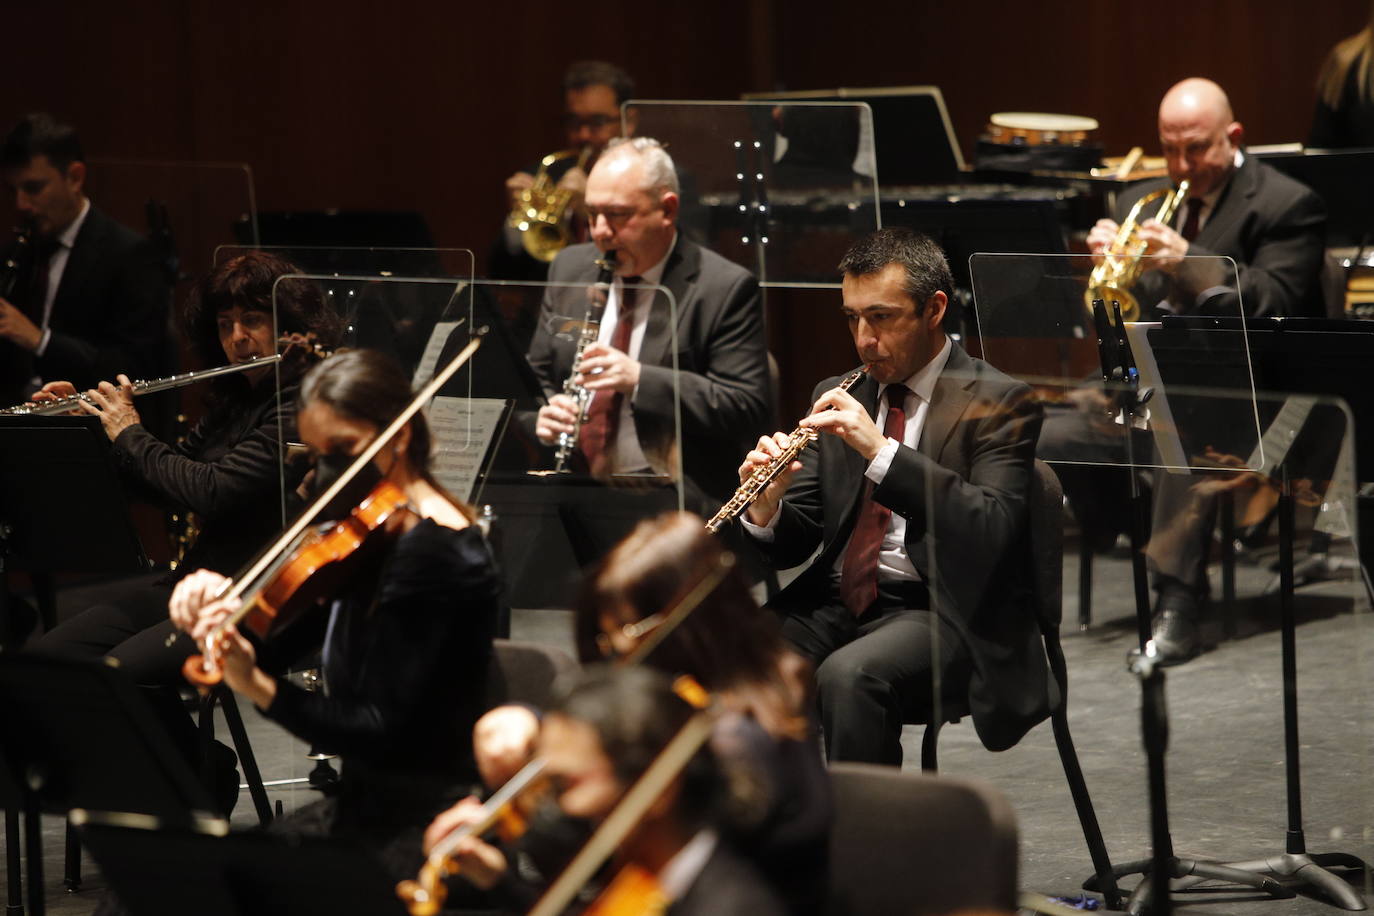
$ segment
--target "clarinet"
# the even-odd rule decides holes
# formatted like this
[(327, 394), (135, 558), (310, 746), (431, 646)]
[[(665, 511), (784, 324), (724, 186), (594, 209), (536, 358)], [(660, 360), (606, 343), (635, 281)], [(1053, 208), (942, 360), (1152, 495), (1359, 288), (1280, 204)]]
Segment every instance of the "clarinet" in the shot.
[(34, 266), (32, 262), (34, 226), (27, 222), (15, 228), (13, 240), (6, 250), (0, 265), (0, 297), (11, 301), (22, 278), (26, 278)]
[(576, 403), (573, 431), (559, 434), (557, 444), (554, 473), (565, 473), (570, 470), (568, 464), (578, 445), (582, 426), (586, 418), (594, 394), (575, 382), (585, 350), (596, 341), (599, 335), (601, 319), (607, 302), (616, 264), (616, 251), (609, 251), (595, 262), (599, 269), (588, 304), (574, 356), (571, 371), (561, 390)]
[[(790, 435), (780, 455), (755, 470), (740, 486), (733, 495), (706, 524), (706, 531), (716, 533), (724, 524), (737, 517), (756, 501), (766, 488), (782, 474), (800, 454), (805, 447), (818, 437), (818, 432), (813, 428), (799, 425)], [(842, 391), (847, 391), (862, 378), (866, 368), (852, 373), (843, 380), (837, 388)]]

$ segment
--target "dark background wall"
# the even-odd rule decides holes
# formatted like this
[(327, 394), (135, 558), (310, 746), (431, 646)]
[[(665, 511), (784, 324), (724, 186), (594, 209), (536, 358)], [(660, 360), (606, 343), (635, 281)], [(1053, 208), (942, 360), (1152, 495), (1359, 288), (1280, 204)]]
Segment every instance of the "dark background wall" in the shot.
[(559, 145), (559, 75), (569, 59), (597, 56), (619, 61), (638, 77), (643, 97), (730, 99), (745, 91), (933, 83), (942, 87), (966, 153), (991, 111), (1031, 109), (1097, 116), (1108, 151), (1120, 153), (1138, 142), (1153, 150), (1154, 105), (1168, 84), (1189, 73), (1211, 76), (1226, 86), (1253, 143), (1303, 139), (1310, 119), (1315, 75), (1326, 49), (1364, 24), (1368, 0), (1158, 0), (1150, 4), (1066, 2), (779, 3), (772, 0), (696, 0), (672, 18), (663, 5), (604, 0), (574, 17), (566, 4), (379, 3), (374, 0), (212, 3), (189, 0), (135, 0), (117, 4), (56, 1), (7, 13), (6, 91), (0, 94), (0, 121), (7, 124), (27, 110), (48, 109), (79, 124), (91, 156), (244, 161), (253, 167), (262, 209), (415, 208), (426, 214), (439, 245), (484, 248), (503, 213), (503, 176)]

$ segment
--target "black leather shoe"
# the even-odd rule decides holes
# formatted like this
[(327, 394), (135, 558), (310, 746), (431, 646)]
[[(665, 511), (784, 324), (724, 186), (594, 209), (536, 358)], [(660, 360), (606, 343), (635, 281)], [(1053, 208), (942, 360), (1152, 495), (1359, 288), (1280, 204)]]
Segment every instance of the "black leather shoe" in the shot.
[(1160, 593), (1152, 623), (1152, 635), (1160, 665), (1178, 665), (1193, 658), (1199, 653), (1198, 624), (1198, 601), (1190, 592), (1170, 590)]

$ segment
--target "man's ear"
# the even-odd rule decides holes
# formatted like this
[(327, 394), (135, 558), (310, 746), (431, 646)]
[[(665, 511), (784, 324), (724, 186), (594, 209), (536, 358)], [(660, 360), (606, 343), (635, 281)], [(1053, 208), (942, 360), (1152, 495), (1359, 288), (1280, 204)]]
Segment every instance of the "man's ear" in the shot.
[(680, 208), (680, 199), (677, 193), (666, 191), (661, 195), (660, 202), (664, 215), (665, 219), (669, 221), (675, 221)]
[(938, 290), (927, 300), (922, 318), (929, 328), (933, 330), (942, 327), (948, 304), (948, 298), (943, 291)]
[(73, 191), (81, 191), (84, 186), (84, 181), (86, 177), (86, 164), (81, 161), (74, 161), (67, 168), (65, 178), (68, 184)]

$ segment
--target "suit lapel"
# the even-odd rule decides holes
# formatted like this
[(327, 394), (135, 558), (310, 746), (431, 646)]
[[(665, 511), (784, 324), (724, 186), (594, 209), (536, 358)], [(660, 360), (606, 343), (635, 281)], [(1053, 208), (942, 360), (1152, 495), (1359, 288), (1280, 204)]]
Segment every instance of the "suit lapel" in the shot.
[(79, 301), (81, 290), (101, 248), (99, 238), (103, 231), (103, 216), (92, 206), (74, 241), (70, 251), (53, 301), (52, 322), (55, 326), (62, 326), (61, 317), (84, 316), (82, 312), (74, 312), (70, 304)]
[(1225, 236), (1234, 222), (1252, 209), (1251, 200), (1258, 191), (1259, 171), (1253, 159), (1248, 156), (1241, 168), (1236, 171), (1219, 198), (1214, 212), (1199, 232), (1196, 241), (1199, 246), (1205, 248), (1215, 248), (1217, 240)]
[(938, 462), (955, 425), (973, 397), (974, 378), (972, 361), (961, 347), (953, 344), (949, 359), (936, 384), (921, 433), (917, 451)]
[[(700, 252), (686, 243), (680, 232), (677, 241), (668, 258), (660, 285), (668, 290), (676, 307), (678, 329), (683, 326), (683, 310), (692, 284), (697, 278), (700, 267)], [(639, 362), (652, 365), (670, 365), (669, 357), (672, 341), (672, 330), (670, 326), (670, 307), (666, 296), (656, 292), (649, 316), (639, 354)]]

